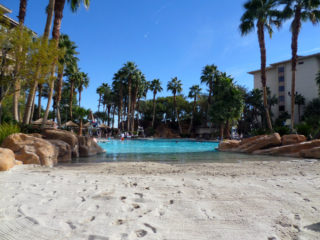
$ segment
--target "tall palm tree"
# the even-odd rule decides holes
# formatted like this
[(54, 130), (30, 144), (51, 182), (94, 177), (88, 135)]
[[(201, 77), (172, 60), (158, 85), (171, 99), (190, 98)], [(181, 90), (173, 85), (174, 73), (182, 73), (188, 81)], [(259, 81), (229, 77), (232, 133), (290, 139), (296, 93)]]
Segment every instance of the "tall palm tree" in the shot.
[(96, 93), (99, 95), (98, 106), (98, 112), (100, 112), (100, 106), (102, 102), (102, 97), (104, 92), (104, 88), (102, 84), (101, 86), (100, 86), (96, 89)]
[[(121, 69), (116, 73), (114, 75), (112, 85), (113, 92), (118, 95), (118, 102), (117, 100), (118, 106), (118, 128), (122, 130), (123, 132), (124, 128), (123, 115), (123, 101), (124, 83), (124, 74), (125, 76), (123, 69)], [(121, 123), (121, 128), (120, 126)]]
[(174, 107), (175, 113), (178, 121), (179, 131), (181, 135), (182, 133), (182, 128), (180, 122), (179, 115), (177, 110), (176, 101), (176, 94), (182, 92), (182, 84), (180, 79), (179, 81), (177, 77), (175, 77), (169, 82), (168, 82), (167, 86), (167, 90), (172, 92), (173, 96), (174, 103)]
[(155, 116), (156, 105), (155, 103), (156, 95), (157, 93), (162, 91), (164, 89), (161, 87), (161, 83), (159, 79), (155, 79), (151, 81), (150, 85), (150, 89), (153, 93), (153, 111), (152, 124), (152, 128), (154, 128)]
[[(54, 19), (53, 23), (52, 37), (56, 45), (56, 48), (58, 48), (60, 35), (61, 23), (63, 17), (63, 13), (65, 2), (65, 0), (55, 0), (54, 13)], [(58, 58), (57, 58), (53, 61), (52, 66), (51, 73), (50, 92), (45, 113), (42, 124), (42, 127), (44, 127), (48, 116), (52, 98), (53, 97), (54, 81), (54, 77), (55, 67), (58, 60)], [(82, 2), (83, 2), (86, 8), (90, 5), (90, 0), (67, 0), (70, 4), (72, 11), (75, 12), (80, 6)]]
[(211, 102), (212, 94), (213, 90), (213, 86), (215, 75), (216, 75), (218, 71), (216, 66), (212, 64), (213, 65), (206, 65), (202, 71), (201, 79), (201, 83), (203, 83), (207, 85), (209, 89), (209, 92), (208, 101), (206, 114), (207, 118), (206, 120), (208, 121), (209, 115), (210, 114), (208, 114)]
[(77, 85), (77, 89), (79, 94), (78, 98), (79, 96), (79, 102), (78, 104), (80, 108), (81, 104), (81, 94), (84, 88), (87, 88), (89, 84), (89, 78), (87, 73), (81, 72), (81, 77), (77, 80), (80, 80), (76, 83)]
[(68, 66), (65, 71), (65, 75), (69, 78), (68, 79), (70, 86), (70, 93), (69, 106), (69, 110), (70, 120), (74, 119), (73, 118), (72, 110), (73, 108), (73, 97), (75, 88), (75, 84), (81, 80), (82, 75), (77, 65), (72, 65), (74, 66)]
[(66, 67), (67, 66), (71, 66), (76, 64), (78, 60), (79, 59), (75, 56), (79, 53), (75, 51), (77, 47), (74, 42), (70, 40), (68, 35), (62, 34), (61, 33), (59, 40), (59, 49), (64, 52), (63, 53), (61, 57), (60, 55), (59, 61), (57, 78), (57, 82), (55, 92), (56, 110), (58, 125), (60, 128), (61, 126), (60, 106), (63, 83), (63, 74)]
[[(19, 116), (19, 110), (18, 106), (20, 94), (20, 90), (21, 86), (20, 80), (18, 76), (16, 76), (14, 80), (14, 85), (13, 104), (13, 113), (15, 121), (20, 121)], [(21, 33), (20, 37), (21, 36), (22, 38), (22, 32), (24, 24), (26, 12), (27, 4), (27, 0), (20, 0), (19, 11), (18, 20), (19, 18), (19, 25)], [(19, 61), (18, 61), (15, 66), (15, 71), (18, 72), (20, 71), (20, 65)]]
[(193, 125), (193, 121), (196, 109), (197, 99), (197, 98), (200, 94), (202, 89), (201, 89), (199, 85), (193, 85), (190, 89), (188, 97), (194, 99), (193, 106), (193, 110), (190, 123), (188, 131), (188, 134), (191, 134), (191, 132)]
[(291, 92), (291, 129), (294, 130), (295, 103), (295, 99), (296, 95), (294, 93), (296, 92), (295, 88), (296, 68), (298, 57), (297, 53), (298, 49), (298, 38), (301, 30), (302, 22), (310, 21), (314, 24), (318, 23), (320, 19), (320, 13), (319, 8), (320, 4), (320, 0), (280, 0), (280, 4), (285, 4), (285, 7), (283, 11), (283, 20), (292, 19), (291, 28), (292, 35), (291, 48), (292, 53), (291, 66), (292, 73)]
[(131, 117), (131, 111), (132, 93), (132, 82), (135, 74), (137, 74), (138, 68), (137, 70), (137, 65), (133, 62), (127, 62), (123, 67), (124, 74), (126, 75), (126, 79), (128, 84), (128, 105), (127, 110), (128, 114), (127, 119), (127, 131), (130, 132), (131, 128), (130, 129)]
[(253, 31), (256, 24), (259, 44), (260, 49), (261, 63), (261, 79), (263, 90), (263, 99), (266, 115), (268, 127), (272, 132), (272, 125), (268, 106), (267, 99), (267, 91), (266, 84), (267, 80), (266, 75), (266, 58), (265, 35), (265, 28), (269, 33), (271, 38), (273, 31), (272, 26), (274, 25), (280, 28), (280, 22), (278, 18), (279, 17), (279, 13), (276, 9), (278, 5), (278, 0), (248, 0), (244, 5), (245, 12), (241, 19), (240, 30), (242, 35), (246, 35)]

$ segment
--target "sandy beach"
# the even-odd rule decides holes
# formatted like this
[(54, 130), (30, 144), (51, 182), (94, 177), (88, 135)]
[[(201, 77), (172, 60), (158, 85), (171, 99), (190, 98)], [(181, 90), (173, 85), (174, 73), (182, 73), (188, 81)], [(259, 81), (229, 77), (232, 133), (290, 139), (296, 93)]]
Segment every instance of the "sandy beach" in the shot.
[(292, 160), (294, 161), (276, 162), (214, 163), (192, 164), (128, 163), (109, 163), (64, 165), (53, 168), (30, 165), (17, 166), (9, 172), (0, 172), (0, 239), (18, 240), (39, 239), (77, 239), (100, 240), (153, 239), (166, 240), (243, 239), (247, 240), (320, 239), (320, 161)]

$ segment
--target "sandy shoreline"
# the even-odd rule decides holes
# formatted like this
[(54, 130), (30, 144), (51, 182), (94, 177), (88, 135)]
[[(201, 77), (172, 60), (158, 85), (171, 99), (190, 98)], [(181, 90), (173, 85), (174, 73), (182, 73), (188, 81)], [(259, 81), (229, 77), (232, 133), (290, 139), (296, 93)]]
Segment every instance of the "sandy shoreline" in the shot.
[(10, 171), (0, 173), (0, 239), (83, 239), (94, 240), (159, 239), (163, 240), (242, 239), (320, 239), (320, 161), (299, 161), (269, 162), (220, 163), (186, 164), (130, 163), (111, 163), (67, 165), (50, 168), (31, 165), (18, 166)]

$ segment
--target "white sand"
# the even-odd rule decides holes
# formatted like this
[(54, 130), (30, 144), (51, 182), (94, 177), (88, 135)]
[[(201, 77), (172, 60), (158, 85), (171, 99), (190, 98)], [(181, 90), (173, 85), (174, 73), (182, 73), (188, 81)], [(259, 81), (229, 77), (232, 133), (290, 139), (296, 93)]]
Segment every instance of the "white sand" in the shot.
[(43, 239), (82, 239), (95, 240), (136, 239), (187, 240), (238, 239), (244, 240), (305, 239), (320, 239), (320, 161), (306, 161), (301, 160), (288, 162), (250, 162), (234, 164), (193, 164), (175, 165), (152, 163), (108, 163), (84, 165), (61, 166), (54, 168), (48, 168), (30, 165), (19, 166), (8, 172), (0, 172), (0, 239), (38, 240)]

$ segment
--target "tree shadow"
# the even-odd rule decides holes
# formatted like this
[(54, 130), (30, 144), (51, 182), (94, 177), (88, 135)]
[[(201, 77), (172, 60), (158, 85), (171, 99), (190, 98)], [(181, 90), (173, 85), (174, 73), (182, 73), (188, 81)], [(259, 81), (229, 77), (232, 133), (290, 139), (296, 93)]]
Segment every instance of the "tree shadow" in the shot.
[(316, 232), (320, 232), (320, 222), (313, 224), (303, 227), (309, 230), (315, 231)]

